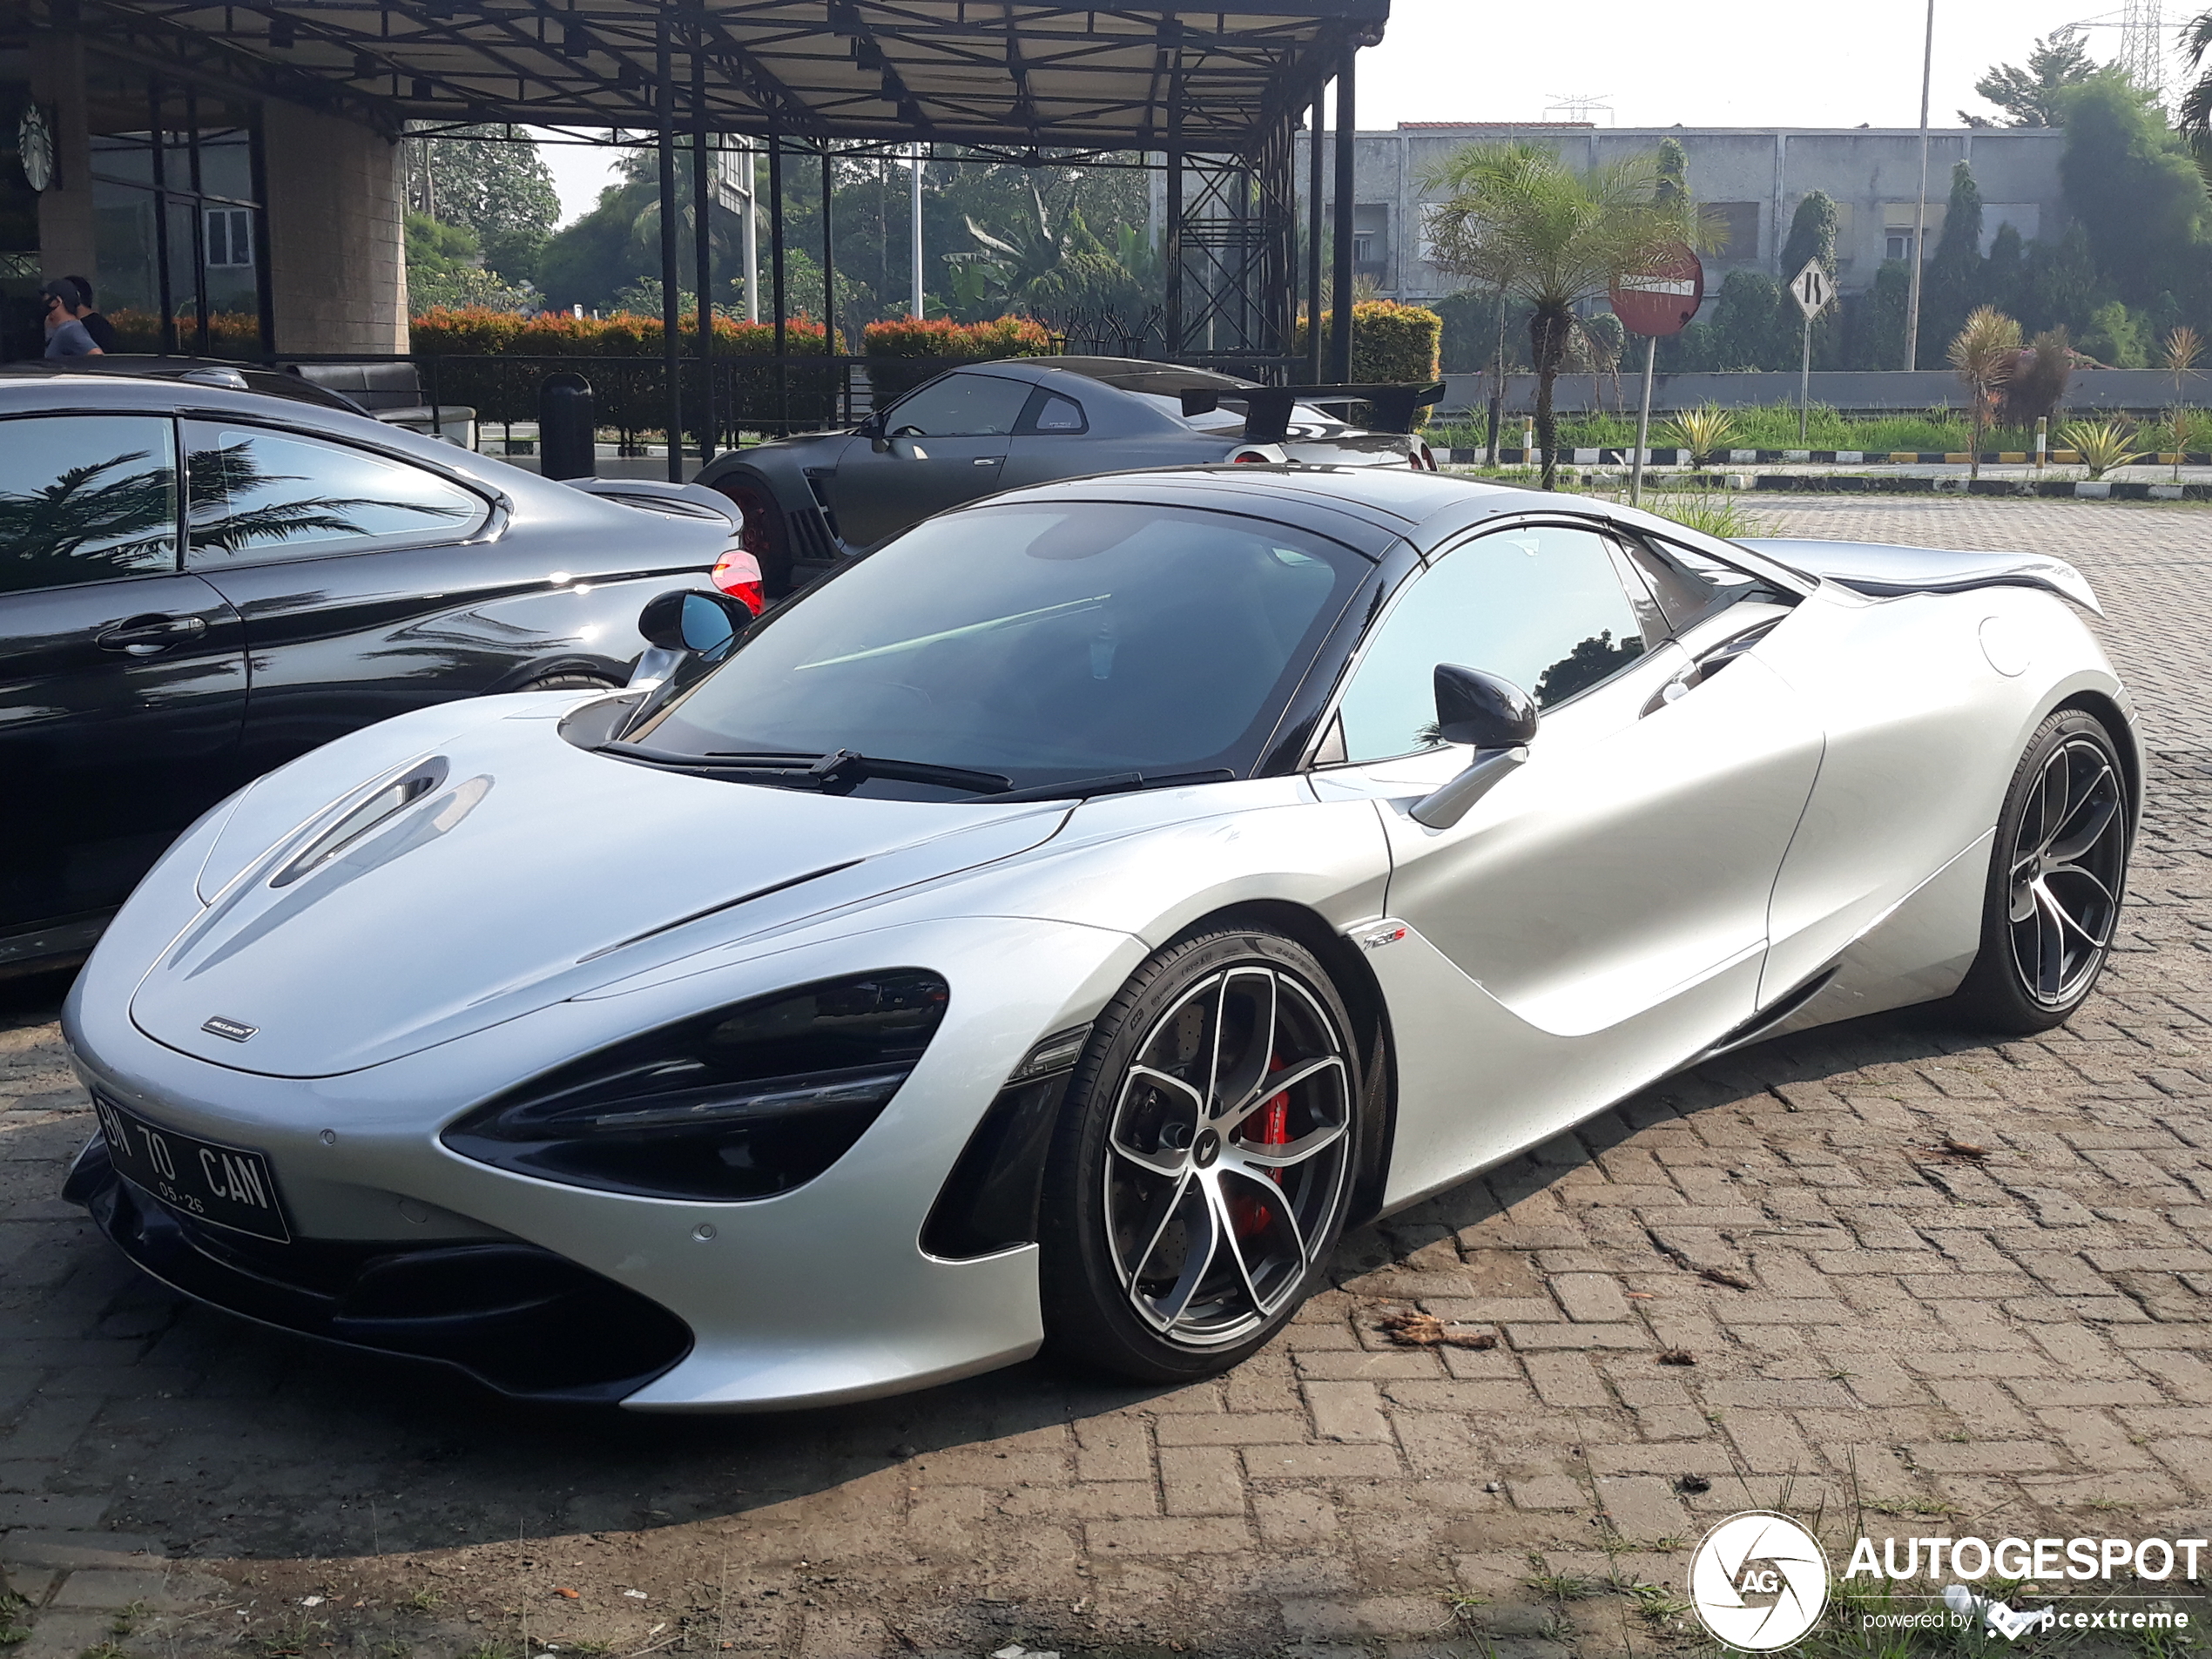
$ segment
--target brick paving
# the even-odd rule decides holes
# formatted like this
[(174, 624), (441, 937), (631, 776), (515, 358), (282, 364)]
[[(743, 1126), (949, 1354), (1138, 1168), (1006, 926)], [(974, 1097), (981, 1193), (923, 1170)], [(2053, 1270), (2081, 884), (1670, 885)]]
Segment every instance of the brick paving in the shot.
[[(2107, 638), (2143, 709), (2158, 767), (2118, 955), (2082, 1015), (2042, 1039), (1992, 1043), (1910, 1015), (1805, 1034), (1677, 1076), (1489, 1175), (1346, 1241), (1336, 1282), (1278, 1342), (1224, 1380), (1172, 1392), (1109, 1387), (1037, 1364), (894, 1402), (784, 1418), (668, 1420), (516, 1411), (438, 1377), (316, 1349), (185, 1305), (129, 1271), (54, 1190), (90, 1120), (58, 1048), (52, 985), (0, 986), (0, 1542), (24, 1659), (63, 1659), (104, 1640), (152, 1659), (237, 1647), (262, 1655), (704, 1651), (834, 1656), (1030, 1649), (1333, 1654), (1656, 1652), (1682, 1640), (1665, 1596), (1588, 1587), (1649, 1584), (1678, 1597), (1689, 1545), (1719, 1514), (1771, 1505), (1873, 1533), (2203, 1534), (2212, 1507), (2212, 511), (2063, 503), (1844, 499), (1757, 505), (1771, 532), (2057, 551), (2089, 570), (2112, 614)], [(1417, 1308), (1495, 1346), (1395, 1347), (1377, 1322)], [(1946, 1138), (1991, 1149), (1984, 1159), (1942, 1151)]]

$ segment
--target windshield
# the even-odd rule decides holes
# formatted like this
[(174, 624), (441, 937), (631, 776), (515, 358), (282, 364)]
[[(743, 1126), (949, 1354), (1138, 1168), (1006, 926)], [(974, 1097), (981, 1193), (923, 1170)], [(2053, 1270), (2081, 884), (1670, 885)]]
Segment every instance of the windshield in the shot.
[[(1247, 772), (1324, 635), (1369, 567), (1362, 557), (1327, 540), (1245, 516), (1178, 508), (1085, 502), (984, 508), (927, 521), (760, 624), (729, 658), (630, 738), (666, 755), (848, 752), (1001, 774), (1024, 789), (1109, 772)], [(864, 793), (943, 799), (944, 786), (873, 779)]]

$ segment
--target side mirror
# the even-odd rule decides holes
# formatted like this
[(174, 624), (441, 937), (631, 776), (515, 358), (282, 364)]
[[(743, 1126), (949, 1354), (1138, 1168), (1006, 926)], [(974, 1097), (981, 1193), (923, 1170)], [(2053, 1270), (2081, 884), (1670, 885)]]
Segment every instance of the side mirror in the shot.
[(1408, 809), (1410, 817), (1427, 828), (1441, 830), (1455, 826), (1477, 802), (1528, 759), (1525, 745), (1535, 737), (1541, 716), (1533, 700), (1520, 688), (1501, 677), (1457, 664), (1437, 664), (1433, 674), (1439, 732), (1446, 742), (1472, 744), (1476, 751), (1471, 765)]
[(664, 593), (649, 601), (640, 614), (637, 628), (649, 644), (659, 650), (705, 654), (726, 647), (754, 618), (741, 601), (717, 591), (678, 590)]
[(1440, 663), (1433, 670), (1433, 692), (1440, 734), (1447, 743), (1472, 745), (1478, 750), (1511, 748), (1525, 745), (1535, 737), (1541, 716), (1532, 698), (1510, 681), (1480, 670)]

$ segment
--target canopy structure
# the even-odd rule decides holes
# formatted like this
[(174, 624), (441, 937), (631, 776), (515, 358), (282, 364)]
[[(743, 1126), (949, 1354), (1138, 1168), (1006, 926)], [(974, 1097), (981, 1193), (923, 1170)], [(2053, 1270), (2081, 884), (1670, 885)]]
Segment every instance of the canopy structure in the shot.
[(942, 141), (1013, 149), (1163, 150), (1176, 132), (1191, 149), (1254, 156), (1271, 131), (1296, 118), (1352, 49), (1380, 34), (1389, 0), (1233, 0), (1226, 7), (1158, 0), (1096, 7), (1001, 0), (257, 0), (226, 5), (159, 0), (48, 0), (105, 39), (203, 65), (286, 97), (342, 109), (396, 133), (404, 123), (515, 123), (635, 128), (658, 123), (665, 76), (685, 91), (703, 79), (703, 99), (685, 114), (718, 132), (819, 138)]
[[(649, 132), (658, 137), (664, 206), (674, 206), (678, 144), (693, 145), (700, 350), (711, 352), (705, 226), (709, 152), (733, 135), (764, 143), (779, 361), (784, 312), (781, 161), (791, 152), (830, 157), (929, 145), (1014, 162), (1102, 160), (1117, 153), (1164, 171), (1164, 354), (1281, 379), (1351, 379), (1352, 66), (1358, 50), (1381, 38), (1390, 0), (1136, 0), (1092, 6), (1041, 0), (29, 0), (46, 28), (98, 37), (101, 51), (316, 108), (399, 138), (490, 124)], [(1294, 352), (1300, 302), (1318, 314), (1322, 281), (1322, 104), (1335, 84), (1334, 320), (1325, 363), (1319, 327)], [(682, 431), (678, 310), (679, 212), (659, 215), (671, 435)], [(1292, 158), (1300, 118), (1311, 111), (1314, 142), (1303, 251)], [(835, 334), (827, 230), (821, 254)]]

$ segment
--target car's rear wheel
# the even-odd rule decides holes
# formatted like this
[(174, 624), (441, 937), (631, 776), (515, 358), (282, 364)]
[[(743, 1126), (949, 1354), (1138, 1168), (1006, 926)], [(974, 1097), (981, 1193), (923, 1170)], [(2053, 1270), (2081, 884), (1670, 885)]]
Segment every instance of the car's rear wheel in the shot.
[(2089, 995), (2109, 954), (2121, 903), (2132, 836), (2129, 793), (2118, 752), (2104, 725), (2081, 710), (2061, 710), (2045, 720), (2030, 740), (2012, 780), (1999, 821), (1988, 881), (1980, 947), (1975, 963), (1951, 1002), (1954, 1011), (1979, 1026), (2020, 1035), (2047, 1029), (2066, 1021)]
[(1124, 1375), (1159, 1382), (1206, 1376), (1230, 1368), (1266, 1341), (1317, 1286), (1341, 1231), (1358, 1148), (1360, 1065), (1347, 1011), (1323, 968), (1300, 944), (1264, 929), (1212, 928), (1171, 944), (1148, 961), (1101, 1016), (1071, 1086), (1048, 1168), (1042, 1267), (1046, 1328), (1059, 1351)]

